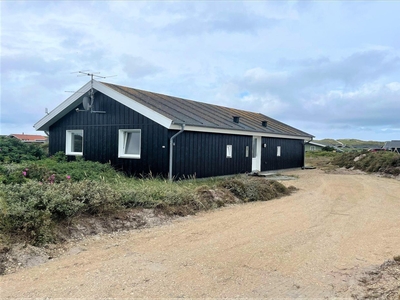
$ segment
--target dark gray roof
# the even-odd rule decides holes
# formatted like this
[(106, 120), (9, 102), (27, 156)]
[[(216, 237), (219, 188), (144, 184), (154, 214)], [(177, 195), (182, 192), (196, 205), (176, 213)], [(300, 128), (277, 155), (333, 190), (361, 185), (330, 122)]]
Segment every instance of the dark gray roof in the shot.
[(385, 149), (394, 149), (392, 148), (397, 149), (395, 148), (400, 149), (400, 140), (393, 140), (389, 142), (386, 142), (384, 146), (382, 147)]
[[(307, 137), (312, 137), (312, 135), (302, 131), (259, 113), (252, 112), (199, 102), (142, 90), (101, 82), (105, 85), (172, 120), (177, 124), (184, 123), (189, 126), (193, 126), (232, 130), (237, 130), (284, 135)], [(233, 116), (239, 116), (239, 123), (233, 122)], [(262, 126), (262, 121), (267, 121), (267, 127)]]

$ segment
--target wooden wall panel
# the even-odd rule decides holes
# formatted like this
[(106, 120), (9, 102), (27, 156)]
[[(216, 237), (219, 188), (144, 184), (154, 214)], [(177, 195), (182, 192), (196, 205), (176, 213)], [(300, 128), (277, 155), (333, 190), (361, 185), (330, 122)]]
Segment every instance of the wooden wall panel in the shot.
[[(304, 145), (302, 140), (291, 139), (275, 138), (270, 138), (262, 137), (261, 164), (261, 171), (278, 170), (283, 169), (294, 168), (298, 168), (303, 167), (304, 161)], [(277, 155), (277, 148), (279, 145), (281, 148), (281, 155), (279, 158)], [(264, 143), (267, 147), (263, 148)]]
[[(110, 162), (117, 169), (132, 175), (146, 174), (150, 172), (154, 175), (168, 176), (169, 166), (169, 138), (179, 131), (170, 131), (153, 121), (100, 93), (95, 93), (94, 110), (105, 111), (105, 114), (98, 114), (87, 112), (77, 112), (73, 110), (50, 127), (49, 150), (51, 155), (59, 151), (65, 151), (65, 142), (66, 130), (77, 129), (84, 129), (84, 158), (88, 160), (97, 161), (104, 163)], [(251, 158), (252, 137), (221, 134), (185, 131), (175, 139), (173, 173), (176, 178), (187, 176), (207, 177), (251, 172), (252, 156)], [(302, 141), (289, 139), (262, 138), (262, 143), (268, 146), (262, 149), (261, 171), (303, 167), (304, 154)], [(142, 129), (141, 159), (126, 159), (118, 158), (118, 129)], [(232, 158), (226, 158), (226, 145), (232, 145)], [(281, 157), (276, 157), (276, 146), (281, 146)], [(245, 147), (249, 146), (249, 157), (245, 157)], [(83, 109), (81, 104), (79, 109)]]

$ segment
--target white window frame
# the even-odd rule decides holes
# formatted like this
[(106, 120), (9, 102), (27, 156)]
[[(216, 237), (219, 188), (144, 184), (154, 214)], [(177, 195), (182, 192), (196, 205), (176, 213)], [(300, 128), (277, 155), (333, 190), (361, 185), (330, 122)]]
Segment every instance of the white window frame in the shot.
[(232, 145), (227, 145), (226, 148), (226, 157), (228, 158), (232, 158)]
[[(67, 130), (66, 133), (66, 152), (65, 150), (66, 155), (82, 156), (83, 154), (83, 147), (84, 135), (84, 131), (80, 129), (78, 130)], [(75, 134), (80, 134), (82, 137), (82, 151), (80, 152), (74, 152), (73, 149), (73, 135)]]
[[(141, 157), (141, 129), (120, 129), (118, 135), (118, 157), (121, 158), (140, 159)], [(129, 154), (125, 153), (125, 150), (127, 138), (127, 133), (131, 133), (133, 132), (137, 132), (140, 134), (139, 141), (139, 152), (135, 154)]]
[(281, 155), (281, 146), (277, 146), (277, 157), (280, 157)]

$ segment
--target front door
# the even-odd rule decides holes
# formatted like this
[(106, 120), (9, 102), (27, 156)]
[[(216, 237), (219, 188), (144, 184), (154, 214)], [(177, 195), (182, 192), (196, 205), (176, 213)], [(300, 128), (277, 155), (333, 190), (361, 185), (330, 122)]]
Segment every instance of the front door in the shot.
[(253, 136), (252, 151), (252, 171), (261, 171), (261, 137), (257, 136)]

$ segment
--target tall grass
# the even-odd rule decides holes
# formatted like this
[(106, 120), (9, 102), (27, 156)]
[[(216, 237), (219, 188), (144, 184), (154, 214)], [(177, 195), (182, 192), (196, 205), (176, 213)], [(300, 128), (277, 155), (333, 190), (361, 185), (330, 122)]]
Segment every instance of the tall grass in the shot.
[(368, 172), (380, 172), (396, 176), (400, 174), (400, 155), (395, 152), (386, 151), (374, 152), (369, 152), (365, 151), (361, 153), (346, 153), (336, 157), (332, 161), (332, 163), (341, 167), (349, 168), (353, 168)]
[(112, 183), (99, 180), (66, 181), (45, 183), (36, 180), (28, 179), (25, 183), (2, 185), (0, 197), (0, 233), (12, 240), (24, 240), (30, 243), (38, 245), (54, 241), (56, 235), (54, 231), (60, 222), (88, 215), (105, 216), (133, 208), (151, 208), (162, 214), (183, 216), (220, 207), (230, 203), (236, 203), (252, 201), (264, 201), (289, 194), (291, 190), (278, 182), (246, 176), (237, 176), (228, 178), (216, 178), (204, 180), (187, 180), (172, 182), (159, 178), (136, 178), (120, 177)]
[(133, 208), (150, 208), (167, 215), (186, 215), (223, 206), (229, 203), (269, 200), (290, 193), (285, 187), (277, 182), (268, 182), (264, 179), (259, 179), (242, 176), (227, 178), (215, 178), (201, 179), (189, 178), (172, 182), (160, 177), (154, 178), (150, 175), (142, 178), (130, 178), (112, 168), (111, 164), (104, 164), (81, 160), (67, 162), (65, 154), (60, 152), (52, 157), (40, 159), (24, 160), (19, 163), (6, 162), (0, 163), (0, 240), (5, 238), (11, 241), (22, 240), (34, 244), (42, 244), (54, 241), (56, 227), (65, 221), (70, 221), (81, 216), (106, 216)]

